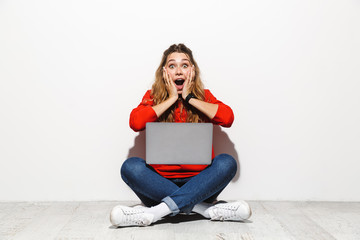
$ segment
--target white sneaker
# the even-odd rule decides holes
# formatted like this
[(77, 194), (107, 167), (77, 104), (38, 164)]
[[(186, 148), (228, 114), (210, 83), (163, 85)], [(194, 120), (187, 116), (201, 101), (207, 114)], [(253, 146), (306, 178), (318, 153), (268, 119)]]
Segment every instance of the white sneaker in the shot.
[(141, 204), (137, 204), (139, 205), (130, 206), (133, 208), (138, 209), (142, 209), (147, 208), (147, 207)]
[(145, 211), (141, 208), (136, 208), (125, 206), (118, 205), (113, 208), (110, 214), (110, 221), (113, 225), (118, 227), (123, 226), (147, 226), (151, 224), (154, 218), (155, 217), (151, 214), (143, 212)]
[(228, 220), (233, 221), (242, 221), (247, 219), (250, 218), (250, 217), (252, 213), (249, 204), (244, 201), (238, 201), (234, 202), (226, 203), (221, 203), (217, 204), (212, 207), (209, 208), (209, 214), (211, 218), (211, 220), (217, 220), (224, 221)]

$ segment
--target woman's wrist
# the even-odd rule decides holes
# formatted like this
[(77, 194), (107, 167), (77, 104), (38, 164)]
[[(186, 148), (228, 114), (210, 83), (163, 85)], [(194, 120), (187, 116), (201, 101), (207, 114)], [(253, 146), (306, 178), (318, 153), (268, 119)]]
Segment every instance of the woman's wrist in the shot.
[(178, 95), (172, 95), (174, 96), (169, 96), (168, 100), (171, 102), (172, 102), (172, 104), (176, 102), (178, 99)]
[(168, 109), (177, 101), (178, 97), (176, 96), (170, 96), (169, 98), (159, 104), (152, 106), (157, 116), (158, 117), (159, 117)]
[(185, 102), (189, 104), (190, 99), (194, 98), (197, 99), (196, 96), (191, 93), (190, 93), (185, 97), (184, 101), (185, 99)]

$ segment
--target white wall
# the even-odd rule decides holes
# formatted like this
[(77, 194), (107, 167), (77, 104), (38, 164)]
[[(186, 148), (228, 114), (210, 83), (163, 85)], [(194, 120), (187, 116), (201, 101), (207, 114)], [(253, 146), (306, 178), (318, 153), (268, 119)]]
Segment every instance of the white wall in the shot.
[(199, 64), (206, 87), (211, 89), (214, 95), (232, 107), (237, 118), (231, 129), (216, 129), (218, 139), (227, 139), (214, 150), (227, 150), (237, 158), (241, 167), (239, 174), (220, 196), (224, 199), (360, 201), (360, 161), (360, 70), (360, 2), (355, 0), (249, 1), (108, 1), (83, 0), (49, 1), (1, 0), (0, 5), (0, 201), (60, 200), (133, 200), (137, 198), (119, 177), (119, 168), (128, 155), (142, 154), (138, 147), (143, 138), (128, 127), (128, 117), (131, 110), (138, 104), (146, 89), (150, 88), (163, 51), (171, 44), (183, 42), (191, 48)]

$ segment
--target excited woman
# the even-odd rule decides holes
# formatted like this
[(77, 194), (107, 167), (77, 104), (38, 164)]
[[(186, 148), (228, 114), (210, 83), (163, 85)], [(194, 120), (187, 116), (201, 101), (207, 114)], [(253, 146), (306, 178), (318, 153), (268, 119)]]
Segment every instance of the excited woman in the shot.
[[(175, 215), (180, 212), (185, 213), (196, 212), (211, 220), (222, 220), (242, 221), (248, 219), (251, 215), (251, 209), (245, 201), (238, 201), (226, 203), (217, 203), (216, 198), (236, 174), (237, 164), (233, 157), (227, 154), (221, 154), (215, 157), (213, 153), (212, 165), (147, 165), (143, 159), (135, 157), (127, 159), (121, 167), (121, 175), (123, 180), (135, 193), (145, 206), (139, 206), (131, 207), (119, 205), (114, 207), (110, 215), (110, 221), (115, 226), (147, 226), (159, 220), (168, 215)], [(144, 130), (147, 122), (190, 122), (194, 123), (209, 122), (229, 128), (233, 123), (234, 117), (232, 109), (228, 106), (215, 98), (209, 90), (203, 88), (203, 84), (200, 78), (200, 70), (192, 55), (192, 51), (183, 44), (173, 44), (164, 53), (160, 64), (156, 72), (155, 81), (151, 89), (146, 92), (140, 104), (130, 113), (130, 126), (135, 132)]]

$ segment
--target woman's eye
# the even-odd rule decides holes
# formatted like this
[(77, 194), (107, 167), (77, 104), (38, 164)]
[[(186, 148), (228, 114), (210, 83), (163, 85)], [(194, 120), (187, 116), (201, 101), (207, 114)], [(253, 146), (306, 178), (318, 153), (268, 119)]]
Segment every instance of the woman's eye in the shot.
[(186, 68), (189, 66), (187, 64), (183, 64), (183, 67)]
[(169, 68), (172, 69), (174, 68), (174, 65), (169, 65)]

